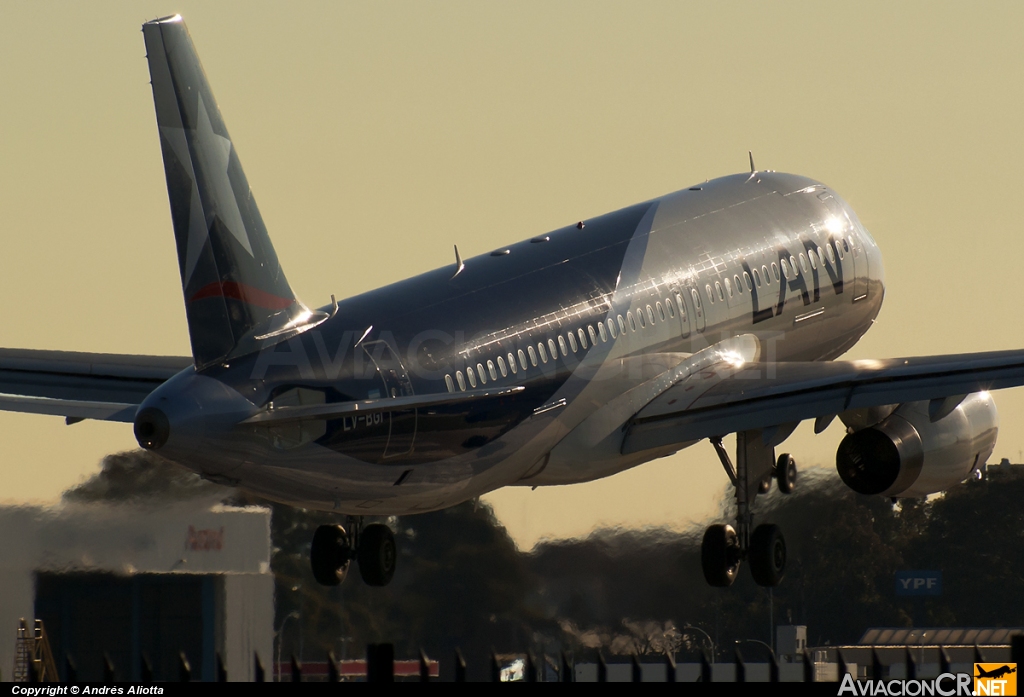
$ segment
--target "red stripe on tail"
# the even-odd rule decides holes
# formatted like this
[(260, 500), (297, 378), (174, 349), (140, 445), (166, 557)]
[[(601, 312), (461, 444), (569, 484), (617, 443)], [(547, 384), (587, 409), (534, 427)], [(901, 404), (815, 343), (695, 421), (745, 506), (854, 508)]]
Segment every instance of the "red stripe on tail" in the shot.
[(232, 281), (210, 283), (198, 290), (188, 301), (189, 303), (206, 298), (219, 297), (239, 300), (246, 303), (270, 310), (281, 310), (290, 307), (295, 301), (294, 299), (282, 298), (249, 285)]

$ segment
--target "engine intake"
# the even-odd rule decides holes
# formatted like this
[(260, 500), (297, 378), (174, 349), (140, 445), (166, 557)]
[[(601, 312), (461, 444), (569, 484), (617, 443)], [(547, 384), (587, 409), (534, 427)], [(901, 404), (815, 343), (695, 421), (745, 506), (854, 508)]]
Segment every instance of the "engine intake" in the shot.
[(849, 434), (842, 441), (837, 452), (837, 470), (844, 483), (858, 493), (896, 497), (919, 497), (945, 490), (968, 477), (973, 468), (987, 460), (993, 450), (998, 432), (998, 416), (995, 404), (988, 392), (970, 394), (947, 415), (935, 422), (931, 421), (928, 401), (906, 403), (901, 406), (879, 424)]

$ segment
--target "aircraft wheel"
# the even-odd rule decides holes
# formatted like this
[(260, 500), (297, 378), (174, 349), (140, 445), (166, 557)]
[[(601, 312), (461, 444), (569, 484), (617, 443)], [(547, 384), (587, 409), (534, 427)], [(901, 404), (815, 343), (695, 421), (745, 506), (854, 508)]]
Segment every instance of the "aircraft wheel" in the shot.
[(326, 586), (337, 586), (343, 582), (347, 574), (352, 555), (349, 537), (343, 526), (339, 525), (321, 525), (315, 530), (310, 553), (310, 561), (314, 577), (319, 584)]
[(381, 524), (373, 524), (367, 526), (360, 532), (357, 552), (360, 574), (366, 584), (372, 586), (386, 586), (392, 578), (395, 570), (397, 558), (396, 547), (393, 533), (388, 526)]
[(752, 575), (758, 585), (768, 587), (777, 586), (781, 581), (784, 575), (787, 555), (785, 542), (780, 527), (772, 524), (763, 524), (756, 527), (751, 536), (748, 558)]
[(701, 550), (701, 561), (703, 573), (708, 584), (714, 587), (727, 587), (732, 585), (738, 575), (741, 557), (739, 540), (736, 531), (732, 526), (724, 524), (716, 524), (707, 528), (702, 541)]
[(797, 476), (797, 470), (795, 460), (790, 454), (784, 452), (778, 459), (775, 471), (775, 475), (778, 481), (778, 486), (781, 493), (788, 494), (792, 493), (796, 486)]
[(759, 482), (758, 487), (758, 494), (768, 494), (771, 490), (773, 476), (770, 474), (763, 479)]

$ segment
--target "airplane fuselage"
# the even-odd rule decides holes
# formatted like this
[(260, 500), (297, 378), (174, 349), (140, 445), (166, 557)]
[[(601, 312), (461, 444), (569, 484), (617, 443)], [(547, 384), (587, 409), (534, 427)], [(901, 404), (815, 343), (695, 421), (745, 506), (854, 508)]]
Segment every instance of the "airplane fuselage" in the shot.
[[(440, 509), (504, 486), (569, 484), (607, 476), (678, 449), (620, 455), (612, 437), (597, 448), (576, 434), (621, 426), (602, 407), (710, 345), (747, 333), (758, 337), (760, 361), (818, 361), (838, 358), (863, 335), (879, 312), (884, 293), (884, 273), (879, 248), (847, 205), (826, 186), (806, 178), (769, 171), (724, 177), (520, 242), (511, 246), (375, 290), (320, 309), (326, 319), (266, 350), (242, 355), (198, 373), (189, 368), (156, 390), (141, 406), (159, 408), (170, 421), (170, 436), (160, 453), (209, 477), (279, 500), (353, 514), (399, 514)], [(464, 391), (494, 386), (523, 386), (522, 391), (471, 402), (272, 426), (238, 423), (265, 408)]]

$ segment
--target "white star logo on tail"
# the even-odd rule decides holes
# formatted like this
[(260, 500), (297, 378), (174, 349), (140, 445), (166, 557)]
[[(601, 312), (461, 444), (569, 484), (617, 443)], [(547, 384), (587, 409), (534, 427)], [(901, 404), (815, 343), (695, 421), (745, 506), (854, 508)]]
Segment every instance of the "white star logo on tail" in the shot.
[(184, 128), (162, 127), (161, 130), (178, 159), (188, 170), (192, 183), (184, 280), (185, 286), (189, 282), (209, 234), (209, 224), (215, 214), (232, 235), (250, 255), (254, 256), (233, 189), (227, 173), (232, 145), (231, 140), (214, 132), (204, 103), (200, 95), (198, 105), (198, 122), (192, 134), (192, 141), (196, 157), (206, 177), (206, 183), (210, 191), (206, 204), (209, 216), (204, 215), (203, 201), (198, 191), (197, 180)]

